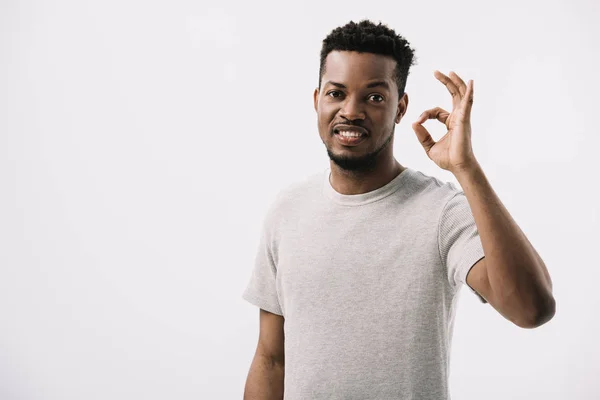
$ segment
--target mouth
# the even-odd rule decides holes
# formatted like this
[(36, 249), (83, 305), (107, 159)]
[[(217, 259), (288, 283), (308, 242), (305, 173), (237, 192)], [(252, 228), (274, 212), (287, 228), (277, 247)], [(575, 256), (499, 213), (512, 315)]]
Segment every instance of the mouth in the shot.
[(339, 143), (345, 146), (356, 146), (364, 141), (368, 137), (368, 133), (363, 129), (356, 127), (336, 127), (333, 131), (335, 137)]
[(357, 133), (363, 135), (368, 135), (368, 131), (362, 127), (351, 125), (350, 125), (339, 124), (334, 127), (333, 132), (335, 134), (339, 134), (340, 132), (344, 132)]

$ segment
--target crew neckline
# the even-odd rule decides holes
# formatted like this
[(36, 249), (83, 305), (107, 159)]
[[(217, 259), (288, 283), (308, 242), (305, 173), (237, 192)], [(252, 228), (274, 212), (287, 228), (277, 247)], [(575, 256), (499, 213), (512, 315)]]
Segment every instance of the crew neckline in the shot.
[(407, 167), (393, 179), (385, 185), (372, 191), (360, 194), (350, 195), (342, 194), (336, 191), (332, 186), (330, 180), (331, 168), (327, 167), (323, 173), (323, 194), (332, 201), (338, 204), (348, 206), (359, 206), (371, 203), (382, 199), (394, 193), (402, 186), (413, 170)]

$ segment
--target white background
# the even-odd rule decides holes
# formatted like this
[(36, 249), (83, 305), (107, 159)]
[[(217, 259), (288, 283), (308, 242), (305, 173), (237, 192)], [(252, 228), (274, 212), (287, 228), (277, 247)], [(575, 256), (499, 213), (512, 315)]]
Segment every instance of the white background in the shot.
[[(408, 39), (419, 58), (408, 79), (409, 111), (396, 129), (395, 156), (404, 165), (448, 181), (456, 181), (427, 158), (410, 125), (426, 108), (451, 106), (449, 92), (433, 77), (433, 70), (452, 71), (476, 83), (472, 118), (474, 151), (498, 195), (544, 259), (553, 279), (557, 310), (555, 318), (538, 330), (519, 329), (463, 288), (457, 316), (452, 353), (451, 388), (455, 399), (599, 399), (600, 308), (598, 133), (600, 7), (596, 1), (414, 1), (272, 2), (134, 1), (47, 1), (1, 0), (0, 5), (0, 400), (182, 399), (240, 399), (258, 336), (258, 309), (240, 298), (251, 273), (262, 217), (276, 193), (290, 183), (326, 168), (330, 162), (318, 134), (312, 94), (317, 82), (321, 41), (335, 27), (365, 18), (383, 22)], [(437, 139), (443, 134), (439, 122), (425, 124)]]

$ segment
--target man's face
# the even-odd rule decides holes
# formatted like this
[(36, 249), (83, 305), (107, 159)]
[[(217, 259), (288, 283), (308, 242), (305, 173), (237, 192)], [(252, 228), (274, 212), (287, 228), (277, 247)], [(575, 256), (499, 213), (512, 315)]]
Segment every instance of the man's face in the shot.
[[(379, 157), (393, 158), (393, 135), (396, 123), (399, 123), (407, 108), (409, 97), (405, 94), (399, 101), (397, 85), (392, 77), (397, 63), (390, 57), (369, 53), (360, 53), (352, 51), (332, 51), (327, 55), (325, 72), (322, 78), (320, 91), (317, 87), (314, 93), (314, 108), (317, 113), (319, 133), (331, 160), (344, 170), (365, 172), (372, 171)], [(364, 134), (360, 139), (344, 139), (338, 131), (358, 131)]]

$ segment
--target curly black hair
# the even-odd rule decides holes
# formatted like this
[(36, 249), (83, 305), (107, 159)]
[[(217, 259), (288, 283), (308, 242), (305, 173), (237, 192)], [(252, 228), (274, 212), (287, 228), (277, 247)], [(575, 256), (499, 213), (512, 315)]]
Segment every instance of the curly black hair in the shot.
[(391, 56), (396, 62), (393, 78), (397, 83), (399, 98), (403, 96), (410, 67), (416, 63), (416, 57), (407, 40), (385, 25), (380, 22), (377, 25), (366, 18), (358, 23), (351, 21), (345, 25), (334, 29), (329, 34), (323, 41), (320, 56), (319, 85), (320, 89), (322, 77), (325, 72), (325, 60), (330, 51), (355, 51), (363, 53), (371, 53)]

